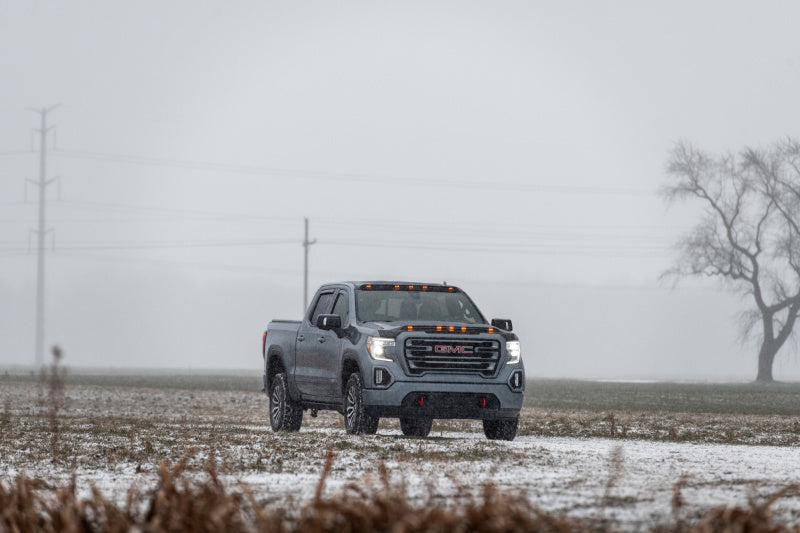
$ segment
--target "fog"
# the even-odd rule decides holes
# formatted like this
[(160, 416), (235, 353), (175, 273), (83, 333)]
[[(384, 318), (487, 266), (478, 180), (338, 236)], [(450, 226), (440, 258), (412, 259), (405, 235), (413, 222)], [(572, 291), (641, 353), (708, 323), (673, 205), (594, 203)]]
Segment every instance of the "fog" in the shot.
[[(800, 134), (800, 45), (795, 28), (800, 8), (795, 2), (324, 2), (0, 2), (0, 367), (34, 363), (37, 189), (25, 180), (39, 180), (39, 116), (27, 109), (61, 105), (48, 114), (47, 176), (60, 178), (47, 188), (46, 345), (61, 344), (68, 364), (82, 367), (259, 369), (261, 333), (271, 318), (299, 318), (303, 310), (303, 218), (310, 222), (309, 289), (336, 280), (380, 279), (454, 283), (469, 293), (486, 316), (511, 318), (520, 337), (528, 376), (626, 379), (754, 380), (757, 348), (740, 342), (736, 317), (751, 303), (719, 287), (713, 280), (688, 280), (675, 287), (658, 279), (674, 258), (673, 244), (696, 220), (698, 204), (667, 206), (659, 196), (669, 149), (681, 138), (713, 152), (765, 145), (784, 136)], [(800, 379), (797, 347), (786, 346), (775, 361), (776, 380)]]

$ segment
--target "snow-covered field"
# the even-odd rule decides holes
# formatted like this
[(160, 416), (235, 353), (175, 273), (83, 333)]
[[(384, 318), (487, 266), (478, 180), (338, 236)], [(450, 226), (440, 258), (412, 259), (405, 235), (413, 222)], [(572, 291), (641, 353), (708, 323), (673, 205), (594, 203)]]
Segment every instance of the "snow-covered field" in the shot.
[[(121, 502), (132, 483), (145, 489), (156, 484), (158, 464), (163, 458), (174, 462), (188, 453), (197, 472), (212, 453), (228, 482), (245, 481), (260, 500), (283, 506), (296, 505), (313, 497), (328, 450), (335, 452), (334, 466), (325, 486), (328, 494), (376, 475), (379, 464), (385, 463), (394, 480), (405, 482), (411, 497), (455, 499), (478, 493), (483, 482), (491, 481), (504, 491), (523, 494), (540, 507), (575, 517), (605, 518), (622, 527), (638, 529), (672, 521), (674, 488), (680, 482), (684, 517), (696, 517), (713, 507), (724, 505), (747, 505), (749, 497), (759, 500), (800, 479), (800, 449), (796, 446), (763, 446), (654, 441), (625, 438), (575, 438), (522, 434), (512, 442), (486, 441), (478, 423), (470, 421), (437, 422), (429, 439), (403, 438), (396, 421), (383, 420), (376, 436), (346, 436), (338, 413), (321, 413), (316, 419), (305, 415), (303, 429), (297, 434), (274, 434), (266, 422), (266, 398), (259, 393), (149, 389), (127, 387), (69, 386), (66, 391), (67, 400), (58, 413), (58, 442), (53, 446), (46, 392), (31, 383), (5, 382), (0, 387), (0, 482), (7, 483), (20, 473), (64, 484), (74, 475), (82, 492), (94, 484), (105, 494)], [(800, 499), (785, 498), (771, 508), (791, 523), (800, 523)], [(534, 414), (526, 409), (523, 418)]]

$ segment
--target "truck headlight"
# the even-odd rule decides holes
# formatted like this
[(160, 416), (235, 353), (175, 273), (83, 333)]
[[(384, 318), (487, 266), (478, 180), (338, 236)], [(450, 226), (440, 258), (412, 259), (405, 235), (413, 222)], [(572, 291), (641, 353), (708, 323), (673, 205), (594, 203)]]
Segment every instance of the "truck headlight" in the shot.
[(386, 338), (376, 337), (371, 337), (367, 337), (367, 349), (370, 355), (374, 360), (383, 361), (389, 361), (393, 360), (388, 356), (388, 349), (395, 346), (395, 340)]
[(506, 348), (508, 356), (507, 363), (510, 364), (516, 364), (520, 362), (521, 356), (521, 348), (520, 341), (506, 341)]

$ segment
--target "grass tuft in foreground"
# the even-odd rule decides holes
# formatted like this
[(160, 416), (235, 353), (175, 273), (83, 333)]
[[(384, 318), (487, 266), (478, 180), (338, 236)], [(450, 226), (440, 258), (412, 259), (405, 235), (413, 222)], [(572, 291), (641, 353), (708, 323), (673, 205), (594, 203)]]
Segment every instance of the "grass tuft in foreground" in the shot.
[[(542, 510), (524, 497), (503, 491), (491, 483), (485, 483), (476, 497), (467, 491), (457, 504), (445, 504), (431, 496), (426, 501), (416, 502), (409, 498), (403, 482), (392, 481), (385, 466), (381, 465), (377, 479), (368, 478), (331, 496), (325, 496), (325, 483), (333, 464), (333, 452), (329, 452), (313, 499), (298, 510), (287, 511), (257, 502), (249, 488), (241, 483), (231, 488), (222, 482), (213, 459), (206, 463), (203, 476), (196, 476), (187, 470), (190, 453), (174, 464), (164, 460), (160, 465), (158, 486), (149, 492), (131, 486), (125, 505), (120, 506), (107, 499), (96, 488), (84, 499), (77, 495), (75, 480), (65, 486), (53, 487), (37, 480), (21, 476), (8, 485), (0, 483), (0, 531), (128, 531), (165, 532), (186, 531), (209, 532), (310, 532), (314, 533), (391, 531), (408, 533), (425, 532), (514, 532), (518, 531), (577, 532), (613, 531), (614, 523), (576, 519)], [(800, 496), (800, 485), (789, 486), (760, 503), (751, 501), (748, 507), (724, 507), (713, 510), (693, 524), (680, 518), (680, 481), (676, 486), (673, 506), (675, 513), (675, 524), (655, 526), (655, 531), (685, 533), (742, 531), (761, 532), (800, 531), (800, 527), (775, 522), (769, 509), (779, 498)]]

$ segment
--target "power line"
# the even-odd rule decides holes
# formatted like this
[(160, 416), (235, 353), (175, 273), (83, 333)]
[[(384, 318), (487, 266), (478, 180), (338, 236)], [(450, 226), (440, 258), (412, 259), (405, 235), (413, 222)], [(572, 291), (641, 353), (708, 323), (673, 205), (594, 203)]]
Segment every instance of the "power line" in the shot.
[(484, 280), (466, 279), (460, 281), (455, 285), (476, 284), (485, 284), (511, 286), (521, 287), (522, 286), (530, 287), (553, 288), (568, 290), (611, 290), (659, 292), (712, 292), (717, 293), (724, 292), (719, 289), (707, 287), (668, 287), (657, 285), (641, 285), (607, 284), (565, 283), (537, 281), (524, 281)]
[(54, 152), (62, 157), (141, 165), (166, 167), (205, 171), (276, 177), (292, 177), (298, 179), (325, 181), (346, 181), (397, 186), (414, 185), (457, 189), (470, 188), (503, 191), (516, 191), (567, 194), (652, 196), (658, 192), (654, 189), (646, 189), (626, 187), (607, 187), (556, 185), (542, 185), (492, 180), (492, 183), (466, 180), (448, 180), (402, 176), (396, 176), (360, 173), (348, 173), (299, 169), (292, 169), (197, 161), (73, 150), (58, 149)]
[(92, 254), (77, 253), (72, 251), (58, 254), (54, 257), (63, 258), (87, 260), (97, 262), (109, 262), (121, 265), (133, 264), (152, 265), (161, 267), (166, 266), (236, 273), (254, 274), (269, 272), (276, 273), (297, 275), (296, 269), (285, 269), (259, 266), (251, 267), (239, 265), (235, 265), (188, 261), (180, 261), (157, 259), (143, 258), (104, 254), (100, 255)]
[(199, 217), (236, 218), (244, 220), (267, 221), (289, 221), (296, 222), (301, 217), (279, 216), (270, 216), (246, 214), (229, 212), (211, 211), (187, 209), (171, 208), (155, 206), (147, 206), (132, 204), (62, 200), (54, 205), (60, 205), (79, 208), (108, 210), (109, 209), (117, 209), (129, 211), (148, 212), (155, 214), (164, 214), (171, 215), (175, 214)]
[(494, 247), (483, 245), (430, 244), (401, 242), (374, 242), (331, 240), (320, 241), (322, 245), (333, 245), (355, 247), (404, 249), (431, 251), (520, 254), (544, 255), (582, 256), (605, 257), (642, 257), (649, 258), (659, 256), (669, 257), (668, 248), (651, 248), (647, 249), (635, 248), (628, 249), (620, 248), (610, 248), (604, 249), (597, 247), (569, 248), (564, 247), (520, 245), (512, 248), (506, 247)]
[[(424, 231), (425, 236), (438, 235), (449, 237), (457, 235), (474, 237), (481, 236), (489, 238), (494, 242), (510, 238), (523, 238), (544, 240), (571, 241), (589, 241), (594, 242), (601, 240), (616, 242), (629, 242), (634, 243), (643, 242), (650, 243), (661, 240), (672, 240), (672, 235), (666, 235), (659, 237), (643, 234), (614, 234), (590, 233), (526, 231), (513, 229), (498, 231), (494, 229), (461, 227), (455, 228), (431, 226), (427, 227), (415, 227), (416, 231)], [(342, 223), (330, 223), (330, 224), (366, 230), (377, 228), (384, 228), (381, 233), (388, 231), (407, 231), (406, 226), (383, 225), (377, 224), (366, 227), (358, 224)]]
[[(129, 250), (152, 249), (170, 249), (216, 247), (245, 247), (290, 244), (297, 244), (296, 240), (282, 239), (284, 240), (252, 240), (230, 241), (160, 242), (139, 242), (119, 243), (97, 242), (60, 242), (56, 250), (60, 251), (64, 250), (71, 251), (80, 250), (84, 251), (101, 250)], [(0, 251), (22, 251), (22, 247), (0, 248)]]
[[(522, 225), (517, 223), (461, 223), (455, 227), (450, 227), (437, 222), (429, 222), (414, 220), (400, 220), (385, 222), (362, 218), (314, 217), (313, 220), (323, 221), (327, 225), (336, 225), (363, 229), (382, 228), (390, 230), (413, 229), (439, 233), (465, 233), (474, 234), (478, 233), (493, 234), (498, 237), (510, 235), (561, 238), (613, 238), (652, 239), (651, 235), (615, 235), (563, 233), (558, 232), (544, 233), (524, 231), (526, 227), (531, 230), (577, 230), (616, 231), (624, 230), (676, 232), (688, 229), (665, 226), (623, 226), (619, 225), (605, 226)], [(176, 215), (194, 217), (225, 218), (255, 221), (259, 222), (268, 221), (295, 223), (301, 218), (294, 216), (269, 216), (230, 212), (172, 208), (167, 207), (117, 203), (60, 200), (52, 207), (73, 207), (92, 210), (118, 210), (148, 213), (159, 215)], [(510, 227), (523, 229), (510, 229)]]
[[(583, 242), (623, 244), (654, 244), (666, 247), (671, 246), (677, 229), (660, 226), (571, 226), (545, 225), (515, 225), (498, 223), (482, 224), (460, 224), (454, 228), (431, 222), (404, 220), (385, 222), (361, 218), (320, 217), (315, 219), (325, 221), (325, 226), (339, 226), (353, 228), (348, 234), (352, 236), (356, 231), (360, 235), (368, 234), (371, 230), (380, 229), (382, 234), (388, 232), (421, 231), (427, 236), (439, 235), (447, 237), (457, 236), (482, 237), (489, 238), (494, 245), (510, 238), (530, 240), (568, 242), (579, 244)], [(295, 223), (300, 217), (286, 216), (268, 216), (229, 212), (173, 208), (132, 204), (77, 201), (60, 201), (53, 206), (95, 210), (121, 210), (127, 212), (139, 212), (158, 216), (207, 217), (212, 220), (223, 219), (260, 222)], [(661, 235), (641, 234), (644, 231), (666, 232)], [(625, 235), (621, 230), (634, 231)]]
[[(72, 252), (54, 255), (55, 258), (86, 260), (97, 262), (109, 262), (121, 265), (136, 264), (160, 266), (168, 266), (224, 272), (250, 274), (274, 273), (297, 276), (297, 269), (253, 266), (231, 265), (213, 263), (134, 258), (127, 256), (85, 254)], [(513, 281), (464, 278), (454, 281), (454, 284), (463, 287), (470, 285), (482, 285), (548, 288), (554, 288), (568, 290), (612, 290), (658, 292), (709, 292), (720, 293), (720, 289), (705, 287), (669, 287), (657, 285), (593, 284), (583, 283), (565, 283), (529, 280), (519, 280)], [(354, 275), (353, 271), (310, 270), (309, 273), (314, 275), (337, 276), (341, 279), (365, 279), (364, 275)]]
[[(378, 242), (343, 240), (326, 240), (320, 244), (331, 246), (410, 249), (478, 253), (499, 253), (553, 255), (617, 256), (626, 257), (665, 255), (670, 251), (668, 246), (635, 246), (576, 243), (561, 246), (553, 243), (524, 243), (512, 245), (507, 243), (481, 242), (472, 242), (468, 243), (453, 241), (446, 243), (435, 243), (415, 241), (392, 241), (382, 240)], [(85, 251), (100, 250), (173, 249), (215, 247), (253, 247), (274, 245), (297, 244), (295, 239), (240, 239), (236, 240), (172, 241), (135, 241), (131, 242), (109, 241), (61, 241), (54, 250), (81, 250)], [(18, 252), (26, 250), (24, 244), (7, 241), (5, 247), (0, 247), (0, 251)], [(314, 244), (316, 240), (308, 241), (307, 236), (303, 243)]]
[[(520, 224), (516, 221), (512, 222), (489, 222), (471, 223), (459, 220), (457, 228), (476, 228), (485, 230), (506, 231), (509, 226), (535, 229), (606, 230), (626, 230), (630, 229), (670, 231), (683, 230), (688, 228), (669, 226), (643, 225), (628, 226), (622, 225), (553, 225), (531, 224)], [(335, 225), (359, 225), (391, 228), (397, 226), (440, 229), (448, 228), (439, 221), (409, 220), (375, 221), (375, 219), (361, 218), (331, 217), (313, 217), (313, 220)]]

